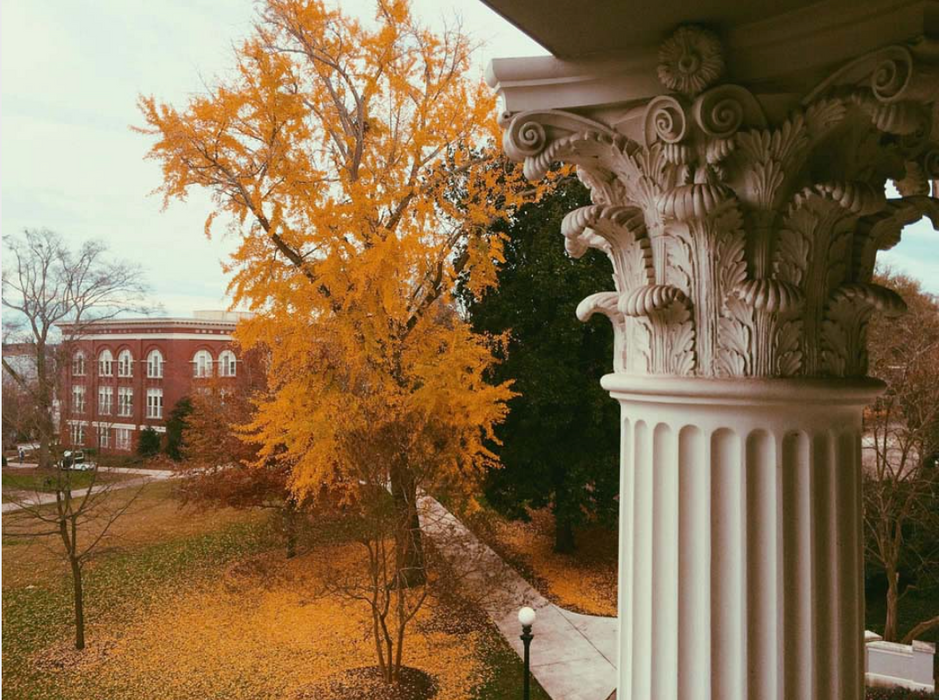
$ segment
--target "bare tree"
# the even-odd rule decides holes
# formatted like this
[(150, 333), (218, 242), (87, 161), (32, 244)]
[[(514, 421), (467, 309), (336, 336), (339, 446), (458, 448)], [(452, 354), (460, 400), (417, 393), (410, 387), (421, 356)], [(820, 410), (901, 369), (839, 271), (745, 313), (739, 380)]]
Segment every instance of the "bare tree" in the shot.
[[(86, 242), (73, 251), (58, 234), (47, 229), (26, 229), (21, 236), (11, 236), (4, 241), (5, 251), (2, 279), (2, 304), (8, 311), (4, 316), (4, 342), (18, 341), (31, 346), (32, 369), (25, 373), (3, 357), (3, 371), (27, 394), (38, 415), (36, 433), (40, 446), (39, 465), (49, 467), (51, 442), (55, 437), (53, 410), (60, 372), (59, 359), (71, 356), (70, 346), (84, 334), (89, 323), (113, 317), (124, 312), (147, 313), (149, 309), (145, 297), (147, 290), (141, 269), (133, 264), (108, 259), (106, 245), (96, 241)], [(69, 324), (68, 332), (57, 342), (60, 324)]]
[[(15, 380), (7, 371), (2, 373), (2, 441), (3, 453), (16, 447), (18, 443), (29, 442), (35, 437), (32, 433), (32, 427), (36, 422), (36, 407), (34, 399), (36, 392), (34, 384), (35, 380), (27, 373), (21, 370), (18, 374), (20, 381)], [(9, 346), (4, 345), (3, 349), (5, 362), (15, 362), (15, 356), (8, 357)]]
[[(75, 625), (75, 645), (79, 650), (85, 647), (83, 568), (108, 539), (114, 525), (139, 495), (139, 488), (116, 492), (118, 483), (95, 462), (88, 470), (74, 468), (76, 447), (85, 443), (84, 434), (62, 442), (53, 408), (60, 391), (63, 363), (72, 359), (74, 346), (87, 332), (90, 324), (126, 312), (147, 313), (146, 288), (140, 267), (108, 258), (106, 245), (95, 241), (85, 242), (73, 251), (60, 236), (50, 230), (29, 230), (6, 239), (2, 280), (3, 328), (4, 342), (17, 341), (21, 353), (19, 363), (5, 355), (2, 359), (4, 381), (3, 432), (11, 431), (40, 443), (38, 470), (24, 476), (32, 479), (31, 486), (5, 494), (3, 536), (35, 538), (65, 558), (72, 578)], [(109, 426), (99, 424), (88, 438), (92, 446)]]
[[(432, 479), (432, 467), (410, 471), (416, 481), (414, 501), (395, 487), (390, 475), (400, 461), (401, 443), (416, 431), (396, 426), (381, 431), (363, 430), (350, 438), (344, 449), (360, 450), (374, 458), (355, 460), (360, 465), (348, 490), (324, 489), (309, 506), (317, 516), (337, 512), (336, 524), (345, 529), (347, 538), (360, 544), (359, 557), (353, 566), (336, 566), (327, 578), (326, 592), (364, 604), (370, 612), (377, 665), (386, 683), (402, 682), (408, 633), (423, 606), (458, 596), (468, 603), (499, 601), (499, 609), (512, 610), (519, 602), (509, 567), (470, 533), (457, 519), (424, 491), (430, 488), (452, 508), (461, 510), (473, 502), (459, 485)], [(411, 556), (417, 548), (421, 556)]]
[[(899, 290), (908, 304), (909, 312), (901, 319), (872, 320), (870, 330), (870, 374), (887, 382), (887, 390), (866, 413), (864, 494), (867, 558), (883, 570), (887, 581), (885, 640), (900, 641), (899, 604), (907, 593), (939, 579), (939, 468), (935, 456), (939, 450), (939, 299), (923, 292), (915, 281), (900, 275), (887, 273), (889, 278), (880, 283)], [(902, 639), (905, 643), (939, 625), (939, 616), (914, 626)]]
[[(119, 483), (100, 461), (78, 463), (76, 456), (81, 448), (63, 444), (39, 433), (39, 437), (47, 439), (55, 465), (49, 468), (39, 467), (23, 475), (32, 478), (32, 485), (18, 490), (5, 490), (3, 537), (18, 539), (31, 538), (48, 547), (66, 562), (72, 580), (75, 635), (75, 647), (80, 650), (85, 647), (85, 628), (83, 570), (88, 561), (107, 550), (103, 545), (110, 542), (112, 527), (137, 499), (148, 479), (139, 478)], [(49, 426), (48, 421), (41, 419), (39, 427)], [(37, 425), (20, 428), (36, 431)]]
[(426, 569), (432, 560), (423, 556), (419, 562), (423, 570), (410, 572), (422, 581), (419, 585), (409, 585), (400, 561), (400, 517), (390, 493), (382, 485), (372, 485), (359, 491), (361, 498), (352, 506), (346, 508), (341, 521), (344, 527), (350, 529), (352, 538), (362, 545), (362, 556), (357, 565), (346, 569), (337, 567), (328, 578), (325, 586), (328, 593), (363, 603), (367, 606), (371, 614), (372, 626), (371, 632), (375, 646), (377, 665), (384, 680), (389, 683), (400, 681), (406, 634), (410, 624), (427, 599), (430, 588), (427, 584)]

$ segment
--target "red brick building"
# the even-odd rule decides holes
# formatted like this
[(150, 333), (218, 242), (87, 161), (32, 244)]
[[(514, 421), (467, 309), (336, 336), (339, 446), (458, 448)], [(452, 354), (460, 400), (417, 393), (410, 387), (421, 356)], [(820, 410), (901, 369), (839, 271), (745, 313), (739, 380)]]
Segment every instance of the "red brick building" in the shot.
[[(247, 369), (232, 345), (232, 334), (241, 313), (196, 311), (193, 318), (143, 318), (100, 321), (84, 327), (80, 338), (69, 343), (70, 358), (62, 358), (61, 437), (64, 445), (94, 447), (108, 451), (129, 452), (135, 449), (140, 431), (150, 427), (163, 434), (167, 416), (179, 400), (192, 392), (198, 381), (217, 376), (221, 382), (238, 382)], [(75, 329), (64, 324), (61, 328), (67, 337)]]

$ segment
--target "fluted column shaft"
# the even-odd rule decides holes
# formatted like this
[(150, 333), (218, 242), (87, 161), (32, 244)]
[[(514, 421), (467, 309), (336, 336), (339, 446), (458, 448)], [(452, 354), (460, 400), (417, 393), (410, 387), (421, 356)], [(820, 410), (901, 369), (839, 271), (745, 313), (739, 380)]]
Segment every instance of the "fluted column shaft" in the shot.
[[(592, 202), (567, 213), (561, 225), (567, 251), (576, 258), (594, 249), (610, 258), (614, 283), (580, 301), (577, 317), (605, 314), (614, 327), (613, 373), (603, 384), (622, 405), (619, 700), (859, 700), (863, 692), (863, 619), (860, 442), (862, 412), (881, 386), (867, 377), (867, 329), (873, 313), (899, 317), (907, 308), (901, 296), (874, 279), (878, 252), (896, 244), (904, 227), (926, 215), (939, 229), (939, 51), (935, 13), (921, 4), (897, 0), (872, 13), (866, 4), (826, 3), (827, 20), (810, 7), (762, 19), (730, 34), (695, 25), (679, 25), (652, 57), (643, 46), (556, 62), (522, 59), (495, 67), (489, 81), (503, 96), (504, 149), (532, 181), (546, 176), (558, 162), (575, 166)], [(900, 197), (884, 194), (890, 179)], [(834, 59), (829, 39), (844, 53)]]
[(604, 385), (622, 405), (622, 432), (619, 594), (619, 700), (859, 700), (863, 694), (863, 594), (860, 447), (862, 409), (881, 389), (873, 381), (775, 380), (652, 378), (617, 374), (604, 377)]

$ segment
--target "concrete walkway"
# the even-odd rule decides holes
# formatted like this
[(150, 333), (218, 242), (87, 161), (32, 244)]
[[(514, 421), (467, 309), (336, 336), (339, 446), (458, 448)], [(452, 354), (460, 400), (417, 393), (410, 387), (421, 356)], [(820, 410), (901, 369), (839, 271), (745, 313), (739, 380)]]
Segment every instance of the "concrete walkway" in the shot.
[(521, 631), (517, 618), (518, 609), (524, 605), (534, 608), (537, 613), (531, 650), (532, 673), (553, 700), (607, 700), (615, 689), (616, 680), (617, 618), (577, 614), (553, 604), (546, 599), (486, 545), (480, 541), (453, 515), (433, 498), (423, 497), (421, 501), (422, 528), (454, 569), (465, 594), (483, 608), (519, 655), (523, 655), (523, 645), (519, 638)]
[[(102, 473), (109, 472), (135, 474), (142, 474), (142, 476), (124, 481), (80, 489), (72, 491), (72, 498), (82, 498), (93, 488), (100, 490), (106, 488), (113, 491), (144, 485), (152, 481), (164, 480), (173, 476), (174, 472), (166, 470), (151, 470), (127, 468), (101, 469)], [(14, 512), (29, 507), (35, 507), (56, 502), (56, 493), (22, 492), (13, 492), (17, 498), (17, 502), (7, 502), (2, 504), (2, 513)], [(36, 465), (23, 465), (24, 468)]]
[[(172, 470), (152, 469), (133, 467), (113, 467), (101, 466), (98, 470), (102, 473), (135, 474), (145, 476), (152, 476), (157, 479), (162, 479), (171, 477), (178, 472)], [(10, 462), (3, 468), (20, 469), (34, 469), (40, 466), (36, 463), (15, 463)]]

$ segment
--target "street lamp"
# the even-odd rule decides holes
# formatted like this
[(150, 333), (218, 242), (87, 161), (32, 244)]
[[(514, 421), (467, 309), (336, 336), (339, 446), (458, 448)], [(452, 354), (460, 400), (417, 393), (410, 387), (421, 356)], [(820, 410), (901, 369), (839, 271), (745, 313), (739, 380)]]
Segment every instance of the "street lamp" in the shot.
[(523, 689), (523, 696), (524, 700), (530, 700), (530, 646), (533, 636), (531, 630), (536, 618), (536, 612), (531, 608), (526, 606), (520, 609), (518, 615), (518, 619), (522, 627), (522, 633), (519, 638), (523, 641), (524, 649), (524, 666)]

